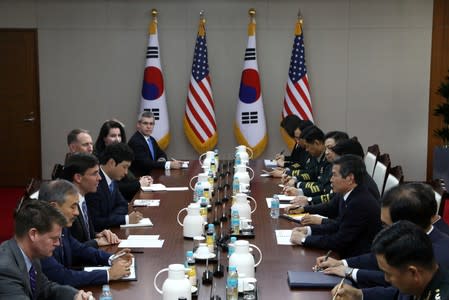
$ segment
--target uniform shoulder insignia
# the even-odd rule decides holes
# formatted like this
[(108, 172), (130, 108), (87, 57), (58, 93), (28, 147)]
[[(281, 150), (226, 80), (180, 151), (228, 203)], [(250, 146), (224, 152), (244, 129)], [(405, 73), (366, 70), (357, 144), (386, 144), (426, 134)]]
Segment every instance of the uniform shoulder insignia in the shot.
[(434, 300), (441, 300), (440, 291), (440, 289), (436, 289), (435, 292)]

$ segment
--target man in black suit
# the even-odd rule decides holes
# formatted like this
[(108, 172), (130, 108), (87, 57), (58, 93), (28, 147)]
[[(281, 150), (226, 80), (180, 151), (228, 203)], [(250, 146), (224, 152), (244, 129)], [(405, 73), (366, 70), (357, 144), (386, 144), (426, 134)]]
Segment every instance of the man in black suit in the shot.
[(100, 231), (110, 227), (115, 227), (124, 224), (134, 224), (139, 222), (142, 218), (142, 213), (134, 211), (128, 214), (128, 203), (122, 195), (117, 187), (117, 181), (121, 180), (127, 173), (129, 167), (134, 157), (132, 149), (124, 143), (110, 144), (106, 147), (100, 159), (100, 168), (99, 172), (101, 179), (98, 185), (96, 192), (86, 194), (85, 198), (94, 227), (96, 231)]
[(31, 200), (23, 204), (15, 214), (15, 237), (5, 242), (0, 245), (0, 299), (7, 299), (27, 300), (32, 299), (50, 299), (57, 300), (64, 299), (87, 300), (91, 296), (91, 292), (78, 291), (72, 287), (60, 285), (54, 282), (49, 281), (42, 271), (39, 259), (51, 256), (55, 247), (60, 246), (60, 238), (62, 229), (66, 224), (66, 218), (56, 209), (49, 204), (42, 201)]
[(139, 116), (137, 124), (137, 130), (128, 142), (128, 144), (134, 152), (135, 158), (130, 169), (136, 176), (142, 176), (150, 174), (151, 170), (156, 168), (175, 169), (180, 169), (182, 165), (182, 162), (176, 160), (168, 161), (166, 153), (160, 148), (156, 140), (151, 135), (155, 125), (155, 119), (153, 113), (148, 111), (144, 111)]
[[(385, 225), (390, 226), (395, 222), (402, 220), (406, 220), (412, 222), (421, 228), (429, 237), (432, 243), (436, 260), (442, 267), (449, 268), (449, 237), (431, 225), (431, 221), (437, 209), (437, 204), (434, 197), (434, 193), (431, 187), (425, 184), (417, 183), (410, 183), (396, 186), (386, 192), (382, 199), (381, 220)], [(369, 253), (362, 255), (353, 257), (343, 260), (336, 260), (329, 257), (325, 262), (323, 257), (317, 257), (317, 266), (325, 269), (324, 273), (333, 274), (342, 277), (347, 277), (354, 281), (358, 287), (363, 288), (364, 299), (373, 299), (382, 298), (395, 293), (396, 289), (369, 288), (367, 287), (382, 286), (390, 286), (385, 280), (384, 274), (379, 268), (374, 253)]]
[(120, 239), (113, 233), (109, 230), (105, 229), (100, 232), (96, 233), (92, 221), (86, 202), (85, 197), (86, 193), (95, 193), (99, 182), (101, 178), (99, 174), (99, 163), (97, 158), (91, 154), (81, 153), (76, 153), (68, 158), (64, 167), (64, 172), (62, 177), (68, 181), (73, 183), (78, 189), (79, 193), (79, 204), (78, 209), (79, 213), (76, 217), (70, 229), (72, 236), (76, 238), (79, 241), (93, 247), (103, 246), (120, 243)]
[(375, 256), (380, 269), (385, 273), (385, 278), (397, 291), (388, 295), (378, 295), (374, 298), (365, 296), (360, 289), (357, 289), (349, 285), (337, 286), (331, 291), (335, 299), (347, 299), (358, 300), (375, 299), (420, 300), (436, 300), (449, 299), (449, 271), (437, 263), (434, 256), (434, 250), (429, 236), (413, 223), (406, 221), (400, 221), (395, 223), (391, 226), (382, 230), (376, 237), (373, 242), (372, 251)]
[(369, 252), (371, 243), (374, 237), (381, 228), (380, 215), (380, 210), (378, 202), (366, 188), (362, 183), (365, 170), (364, 163), (360, 157), (353, 155), (345, 155), (334, 161), (332, 168), (332, 174), (331, 181), (334, 192), (340, 194), (342, 198), (339, 202), (339, 207), (338, 216), (335, 222), (325, 224), (294, 228), (292, 233), (291, 240), (294, 244), (310, 247), (315, 247), (335, 251), (343, 258), (361, 254)]

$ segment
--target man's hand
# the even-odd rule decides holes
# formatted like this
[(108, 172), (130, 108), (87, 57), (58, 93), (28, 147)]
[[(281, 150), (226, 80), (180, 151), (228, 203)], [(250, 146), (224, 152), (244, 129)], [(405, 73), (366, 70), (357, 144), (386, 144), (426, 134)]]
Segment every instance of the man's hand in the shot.
[(170, 168), (173, 169), (180, 169), (182, 166), (182, 162), (177, 160), (172, 160), (174, 161), (170, 161)]
[(95, 300), (95, 298), (93, 297), (91, 292), (86, 292), (83, 290), (79, 290), (79, 292), (74, 296), (74, 300)]
[(316, 266), (322, 269), (325, 269), (331, 267), (343, 266), (343, 262), (341, 260), (337, 260), (333, 258), (329, 257), (325, 261), (326, 256), (321, 256), (316, 259)]
[(129, 223), (131, 224), (135, 224), (139, 222), (143, 217), (143, 216), (140, 212), (136, 211), (134, 211), (129, 214)]
[(300, 206), (299, 207), (296, 205), (292, 205), (290, 206), (289, 206), (284, 209), (286, 213), (291, 214), (299, 214), (304, 213), (304, 208)]
[(322, 218), (321, 216), (306, 214), (301, 220), (301, 224), (305, 226), (308, 225), (318, 225), (322, 223), (323, 216)]
[(114, 260), (112, 265), (110, 269), (108, 271), (110, 280), (117, 280), (125, 276), (129, 276), (131, 272), (130, 271), (131, 261), (119, 258), (119, 259)]
[(302, 241), (305, 237), (306, 239), (306, 234), (303, 232), (299, 230), (293, 230), (291, 236), (290, 240), (293, 244), (302, 245)]
[(289, 186), (290, 187), (285, 187), (283, 191), (284, 194), (287, 195), (291, 196), (295, 196), (299, 195), (299, 192), (297, 188)]
[(141, 187), (145, 187), (150, 186), (153, 182), (153, 178), (150, 176), (142, 176), (141, 178), (140, 176), (139, 182)]
[(346, 267), (343, 265), (338, 265), (340, 266), (330, 267), (329, 267), (323, 270), (324, 273), (327, 274), (332, 274), (341, 277), (345, 277), (345, 273)]
[[(290, 202), (294, 205), (301, 206), (305, 206), (309, 205), (308, 198), (309, 197), (303, 196), (297, 196)], [(296, 193), (300, 193), (299, 192), (295, 187)]]
[(97, 243), (99, 246), (103, 246), (120, 243), (120, 239), (118, 238), (116, 234), (107, 229), (106, 229), (101, 232), (96, 234), (96, 239)]
[(269, 172), (270, 176), (277, 178), (281, 178), (283, 176), (284, 172), (285, 171), (281, 168), (277, 168)]
[(361, 300), (363, 299), (363, 295), (362, 291), (351, 286), (346, 284), (343, 284), (343, 286), (338, 285), (333, 288), (331, 292), (335, 299), (348, 300)]

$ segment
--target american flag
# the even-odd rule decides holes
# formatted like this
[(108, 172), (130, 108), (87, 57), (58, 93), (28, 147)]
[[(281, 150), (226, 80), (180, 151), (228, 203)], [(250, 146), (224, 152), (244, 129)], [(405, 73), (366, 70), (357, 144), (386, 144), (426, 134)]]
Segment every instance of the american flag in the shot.
[(197, 152), (201, 153), (210, 150), (216, 145), (217, 139), (217, 135), (213, 96), (212, 95), (211, 83), (209, 75), (208, 57), (207, 48), (205, 26), (205, 21), (202, 16), (200, 23), (194, 51), (193, 63), (185, 111), (184, 122), (184, 127), (186, 135), (190, 142)]
[(310, 90), (305, 59), (304, 43), (301, 22), (301, 20), (298, 20), (295, 27), (295, 37), (292, 52), (289, 71), (289, 77), (286, 86), (286, 92), (284, 97), (284, 101), (282, 115), (284, 117), (291, 114), (297, 115), (304, 120), (311, 120), (313, 123), (313, 117)]

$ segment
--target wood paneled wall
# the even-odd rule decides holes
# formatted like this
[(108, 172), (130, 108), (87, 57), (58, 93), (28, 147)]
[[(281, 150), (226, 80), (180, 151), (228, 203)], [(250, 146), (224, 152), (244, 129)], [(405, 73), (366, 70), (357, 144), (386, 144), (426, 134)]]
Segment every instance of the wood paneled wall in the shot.
[(431, 66), (429, 97), (428, 149), (427, 164), (427, 179), (430, 180), (432, 176), (433, 151), (434, 147), (442, 144), (442, 141), (434, 135), (434, 130), (441, 127), (443, 122), (441, 117), (434, 117), (433, 112), (435, 106), (444, 100), (436, 93), (439, 86), (444, 78), (449, 75), (449, 1), (445, 0), (434, 0), (433, 26), (432, 35)]

